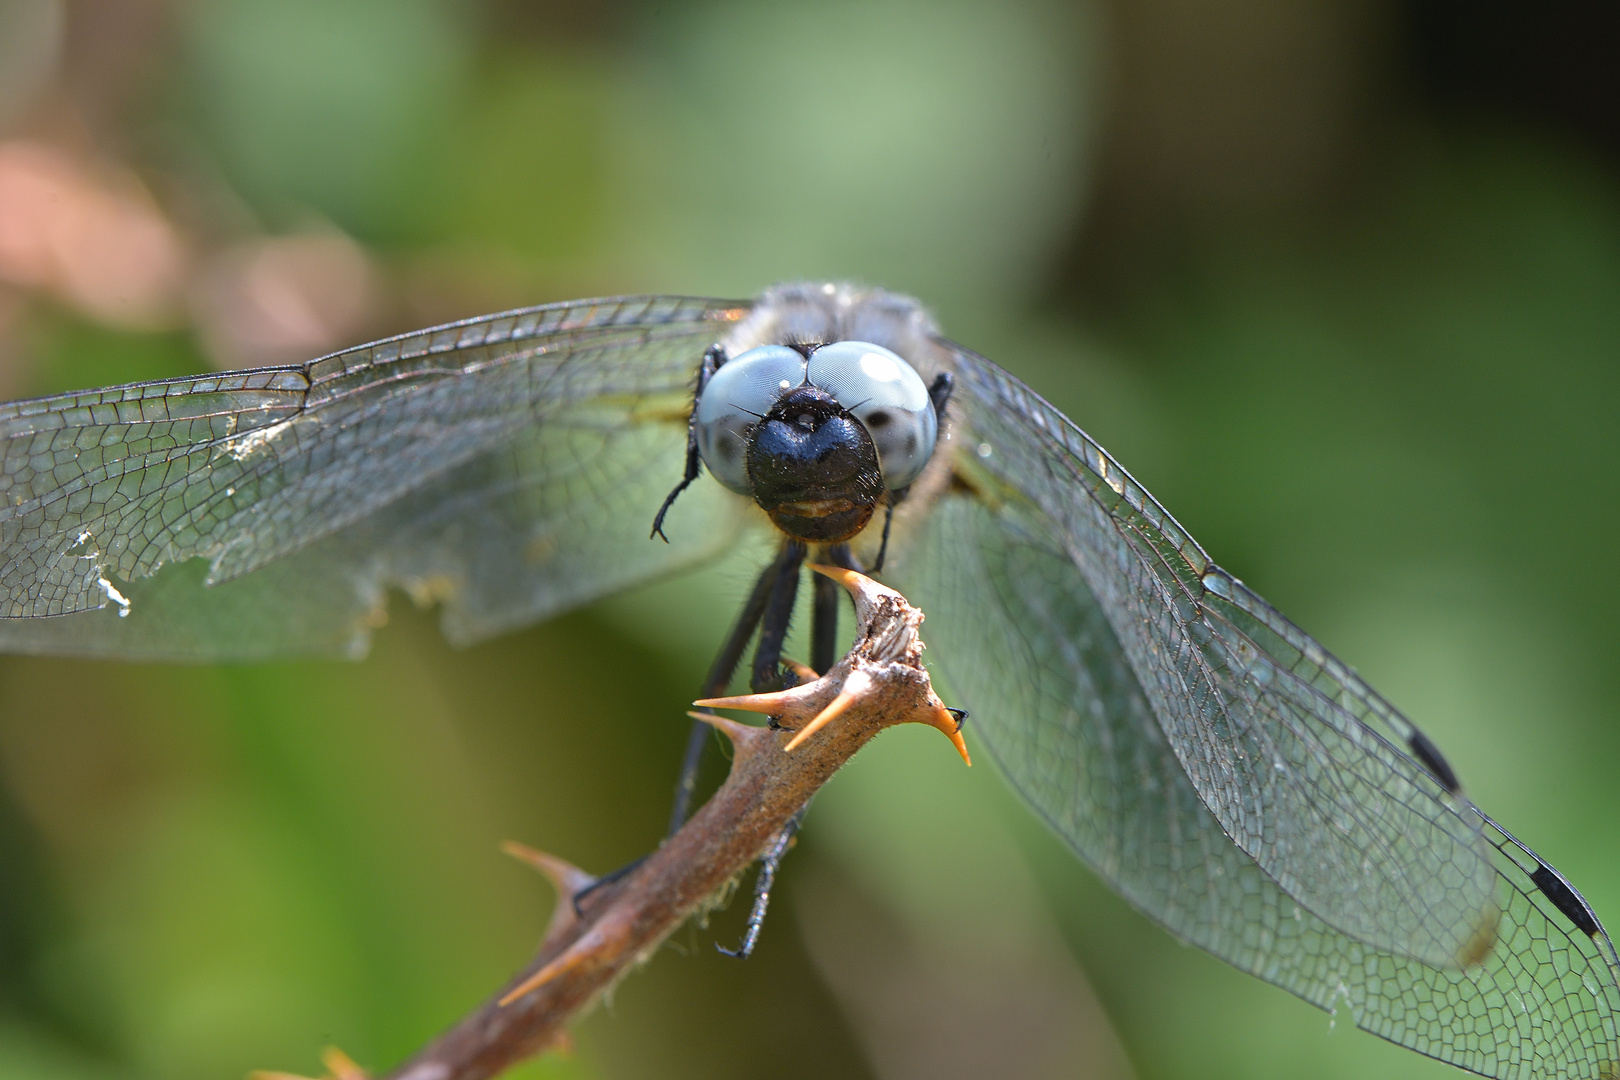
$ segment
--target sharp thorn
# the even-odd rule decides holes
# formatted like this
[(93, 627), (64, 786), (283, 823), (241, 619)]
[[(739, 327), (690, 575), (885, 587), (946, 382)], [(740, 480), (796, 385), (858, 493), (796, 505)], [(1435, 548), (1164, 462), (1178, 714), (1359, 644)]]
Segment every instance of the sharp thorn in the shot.
[(322, 1062), (334, 1080), (367, 1080), (367, 1073), (342, 1051), (335, 1047), (327, 1047), (322, 1054)]
[(745, 752), (753, 748), (762, 733), (761, 729), (708, 712), (692, 710), (687, 713), (690, 718), (698, 720), (710, 725), (727, 737), (738, 752)]
[(858, 581), (866, 577), (854, 570), (832, 565), (806, 562), (806, 566), (813, 571), (823, 575), (852, 591), (858, 587)]
[(802, 704), (807, 688), (802, 686), (769, 693), (742, 695), (698, 700), (692, 703), (699, 708), (720, 708), (768, 714), (780, 714)]
[(844, 689), (817, 716), (799, 730), (784, 747), (784, 752), (791, 752), (816, 732), (843, 713), (859, 699), (859, 694)]
[(887, 598), (904, 602), (904, 597), (896, 591), (885, 586), (858, 572), (844, 568), (819, 564), (809, 564), (811, 569), (828, 577), (840, 584), (850, 593), (855, 603), (858, 623), (864, 628), (867, 624), (876, 601)]
[(956, 715), (961, 710), (952, 710), (938, 704), (931, 723), (949, 738), (967, 766), (971, 767), (972, 762), (963, 737), (960, 732), (965, 713), (960, 720)]
[(595, 948), (596, 944), (588, 934), (572, 946), (499, 999), (498, 1006), (504, 1007), (549, 982), (559, 975), (578, 967)]
[(564, 974), (589, 965), (599, 955), (611, 956), (627, 944), (632, 929), (621, 911), (617, 916), (611, 913), (593, 926), (564, 951), (499, 999), (498, 1005), (504, 1007)]
[(501, 842), (501, 851), (537, 870), (551, 882), (562, 899), (568, 900), (596, 882), (596, 877), (562, 859), (515, 841), (509, 840)]
[[(322, 1062), (327, 1071), (327, 1080), (368, 1080), (366, 1072), (343, 1052), (335, 1047), (328, 1047), (321, 1053)], [(310, 1078), (274, 1070), (256, 1070), (249, 1074), (249, 1080), (310, 1080)]]

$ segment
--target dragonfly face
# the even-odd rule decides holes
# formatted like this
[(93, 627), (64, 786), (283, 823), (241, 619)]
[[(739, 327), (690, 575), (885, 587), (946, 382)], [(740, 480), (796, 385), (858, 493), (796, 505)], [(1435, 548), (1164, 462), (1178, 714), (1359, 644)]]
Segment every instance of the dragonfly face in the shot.
[(753, 497), (780, 530), (797, 539), (819, 543), (846, 541), (864, 529), (886, 491), (903, 490), (920, 472), (933, 452), (937, 425), (935, 407), (915, 370), (892, 351), (867, 342), (845, 341), (828, 344), (767, 345), (751, 349), (702, 375), (693, 421), (700, 458), (715, 478), (731, 490)]
[(788, 392), (761, 420), (750, 437), (746, 459), (753, 497), (780, 530), (793, 537), (818, 543), (846, 540), (866, 527), (884, 490), (875, 449), (866, 430), (836, 399), (810, 386)]
[[(18, 651), (204, 660), (360, 650), (390, 587), (439, 602), (452, 640), (474, 641), (718, 555), (767, 513), (778, 530), (870, 560), (880, 544), (877, 509), (894, 509), (891, 582), (926, 613), (929, 648), (974, 716), (972, 732), (1027, 804), (1113, 888), (1178, 937), (1388, 1039), (1488, 1076), (1620, 1076), (1620, 960), (1595, 913), (1570, 883), (1473, 804), (1437, 747), (1349, 668), (1220, 567), (1120, 465), (1060, 412), (991, 361), (945, 339), (914, 300), (843, 285), (790, 285), (749, 302), (663, 297), (578, 301), (467, 321), (348, 350), (304, 365), (126, 386), (0, 406), (0, 648)], [(905, 366), (891, 402), (817, 374), (817, 357), (878, 355), (878, 347)], [(694, 396), (693, 371), (740, 381), (752, 349), (765, 356), (758, 396)], [(665, 524), (670, 543), (648, 542), (645, 524), (677, 477), (685, 451), (690, 484)], [(917, 407), (916, 387), (950, 386), (948, 408)]]

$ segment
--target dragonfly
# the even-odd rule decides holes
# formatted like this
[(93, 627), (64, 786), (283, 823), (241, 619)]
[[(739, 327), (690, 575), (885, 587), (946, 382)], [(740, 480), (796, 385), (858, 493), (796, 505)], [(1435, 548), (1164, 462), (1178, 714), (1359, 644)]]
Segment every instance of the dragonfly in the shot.
[[(1620, 1078), (1620, 959), (1593, 909), (1566, 878), (1473, 803), (1437, 746), (1351, 669), (1216, 563), (1127, 471), (1064, 415), (995, 363), (946, 338), (918, 301), (874, 288), (813, 283), (776, 286), (747, 301), (668, 296), (616, 297), (544, 305), (407, 333), (301, 364), (140, 383), (0, 405), (0, 649), (26, 653), (196, 661), (363, 654), (393, 589), (438, 606), (450, 642), (471, 643), (715, 558), (762, 531), (778, 544), (705, 685), (723, 684), (756, 634), (754, 685), (793, 677), (779, 650), (806, 558), (877, 570), (926, 613), (931, 654), (971, 713), (974, 736), (1029, 807), (1109, 886), (1175, 936), (1388, 1040), (1484, 1076)], [(813, 659), (826, 663), (837, 612), (818, 588), (813, 607)]]

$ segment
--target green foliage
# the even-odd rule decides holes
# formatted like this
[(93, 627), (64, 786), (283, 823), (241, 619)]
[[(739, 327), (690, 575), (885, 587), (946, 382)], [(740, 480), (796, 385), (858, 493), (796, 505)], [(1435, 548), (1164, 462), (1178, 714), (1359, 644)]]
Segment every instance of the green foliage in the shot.
[[(746, 294), (776, 279), (829, 274), (920, 292), (948, 331), (1024, 377), (1113, 451), (1218, 558), (1358, 668), (1434, 735), (1475, 796), (1577, 882), (1601, 914), (1620, 919), (1620, 843), (1610, 825), (1619, 752), (1615, 542), (1620, 526), (1620, 200), (1611, 176), (1562, 147), (1489, 130), (1440, 130), (1395, 139), (1357, 202), (1266, 227), (1240, 222), (1196, 236), (1171, 272), (1091, 325), (1055, 307), (1046, 291), (1088, 191), (1102, 43), (1092, 16), (1057, 2), (702, 3), (624, 10), (616, 27), (523, 26), (426, 0), (197, 0), (178, 9), (176, 39), (149, 58), (173, 91), (129, 129), (182, 131), (269, 233), (324, 221), (359, 238), (409, 303), (466, 316), (507, 304), (638, 289)], [(310, 1072), (328, 1042), (372, 1066), (396, 1062), (475, 1003), (520, 963), (542, 930), (548, 889), (496, 850), (509, 837), (607, 871), (658, 842), (684, 734), (683, 709), (750, 573), (746, 558), (460, 653), (443, 646), (430, 617), (399, 599), (365, 662), (214, 670), (0, 659), (0, 1080), (225, 1077), (264, 1067)], [(816, 912), (839, 911), (831, 930), (950, 988), (949, 972), (973, 972), (952, 1025), (966, 1025), (1029, 986), (1061, 986), (1068, 1011), (1024, 1014), (1065, 1074), (1128, 1063), (1142, 1077), (1450, 1076), (1451, 1070), (1384, 1044), (1173, 942), (1105, 890), (1015, 803), (986, 762), (965, 773), (940, 745), (894, 733), (864, 754), (817, 802), (754, 961), (717, 960), (710, 942), (734, 940), (740, 911), (677, 938), (580, 1028), (578, 1052), (525, 1066), (524, 1078), (874, 1075), (888, 1052), (850, 995)], [(41, 393), (189, 373), (207, 366), (189, 331), (122, 334), (36, 304), (22, 318), (15, 393)]]

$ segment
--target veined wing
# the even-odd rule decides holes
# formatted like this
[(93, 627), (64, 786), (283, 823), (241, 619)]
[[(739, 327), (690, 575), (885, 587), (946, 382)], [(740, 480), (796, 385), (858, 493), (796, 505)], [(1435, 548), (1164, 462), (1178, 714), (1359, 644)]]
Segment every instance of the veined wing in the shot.
[(1450, 769), (1412, 756), (1416, 730), (1343, 665), (1218, 568), (1145, 491), (1060, 413), (993, 364), (960, 351), (957, 374), (973, 455), (958, 454), (957, 476), (992, 500), (1028, 500), (1053, 524), (1073, 564), (1111, 625), (1165, 737), (1199, 796), (1232, 840), (1303, 906), (1353, 938), (1440, 967), (1462, 965), (1489, 943), (1494, 877), (1473, 808), (1447, 781)]
[(444, 604), (450, 636), (467, 641), (562, 609), (721, 550), (740, 518), (733, 500), (705, 490), (680, 510), (691, 523), (667, 545), (645, 539), (652, 515), (678, 476), (693, 378), (702, 351), (748, 310), (744, 302), (646, 296), (556, 304), (457, 323), (354, 348), (302, 365), (136, 385), (0, 405), (0, 649), (198, 659), (362, 650), (389, 584)]
[(1620, 1008), (1612, 950), (1601, 932), (1585, 933), (1532, 881), (1541, 863), (1493, 827), (1501, 918), (1494, 948), (1475, 965), (1442, 969), (1371, 947), (1332, 928), (1288, 895), (1230, 840), (1199, 797), (1155, 721), (1151, 706), (1114, 632), (1049, 521), (1025, 503), (993, 507), (961, 491), (943, 498), (896, 569), (907, 593), (927, 613), (926, 640), (953, 693), (972, 713), (971, 729), (1028, 802), (1118, 892), (1177, 936), (1326, 1010), (1346, 1009), (1362, 1029), (1486, 1076), (1612, 1078), (1618, 1056), (1615, 1017)]
[(952, 686), (974, 713), (977, 731), (1023, 795), (1092, 866), (1140, 908), (1181, 936), (1325, 1009), (1343, 1004), (1368, 1031), (1487, 1075), (1612, 1076), (1620, 1057), (1615, 1018), (1620, 1002), (1615, 951), (1588, 908), (1560, 877), (1449, 789), (1455, 784), (1437, 751), (1346, 668), (1214, 566), (1158, 505), (1063, 416), (987, 360), (958, 354), (957, 482), (933, 509), (895, 570), (907, 593), (929, 613), (929, 640)]

